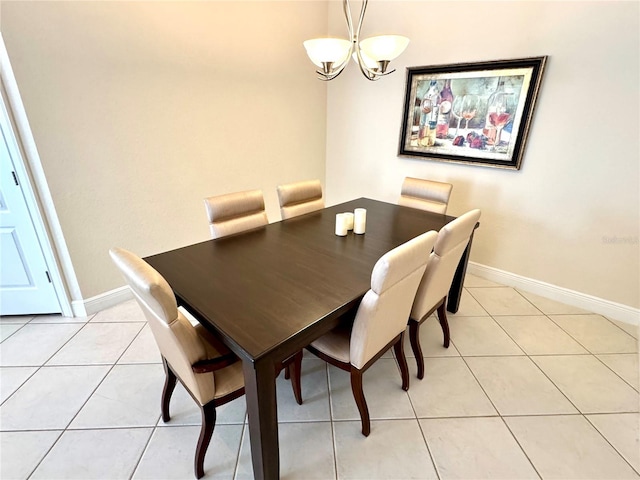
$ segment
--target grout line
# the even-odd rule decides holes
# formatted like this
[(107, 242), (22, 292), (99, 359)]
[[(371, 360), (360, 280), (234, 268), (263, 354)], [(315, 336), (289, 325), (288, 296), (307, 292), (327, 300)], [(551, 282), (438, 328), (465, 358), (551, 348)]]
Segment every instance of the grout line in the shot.
[[(133, 467), (130, 474), (129, 479), (132, 479), (139, 467), (142, 459), (148, 450), (150, 446), (151, 440), (155, 434), (157, 429), (157, 423), (156, 426), (151, 429), (151, 433), (148, 437), (144, 447), (137, 461)], [(150, 427), (145, 427), (148, 428)]]
[(534, 463), (527, 453), (525, 449), (507, 423), (502, 416), (500, 418), (507, 429), (518, 446), (521, 450), (521, 451), (527, 459), (534, 470), (540, 479), (544, 478), (543, 477), (536, 467)]
[[(598, 427), (589, 419), (587, 415), (583, 414), (583, 416), (586, 420), (596, 431), (619, 455), (631, 468), (636, 473), (640, 474), (640, 469), (636, 469), (627, 459), (619, 449), (615, 447)], [(614, 415), (620, 413), (605, 413), (603, 414), (591, 414), (594, 415)], [(637, 415), (637, 412), (633, 412), (633, 413)]]

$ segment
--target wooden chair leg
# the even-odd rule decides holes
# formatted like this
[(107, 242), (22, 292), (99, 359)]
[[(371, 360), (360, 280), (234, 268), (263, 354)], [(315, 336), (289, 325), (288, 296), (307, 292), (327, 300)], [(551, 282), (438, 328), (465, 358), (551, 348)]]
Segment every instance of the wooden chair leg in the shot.
[(291, 378), (290, 367), (290, 365), (286, 365), (285, 368), (284, 378), (288, 380), (289, 379)]
[(170, 411), (169, 406), (171, 397), (176, 385), (177, 380), (176, 376), (169, 366), (164, 356), (162, 359), (165, 372), (165, 381), (161, 399), (161, 406), (162, 420), (167, 423), (170, 419)]
[(362, 379), (362, 371), (359, 370), (352, 366), (350, 371), (351, 375), (351, 385), (354, 398), (360, 414), (362, 427), (362, 434), (365, 436), (369, 436), (370, 432), (370, 419), (368, 409), (364, 395)]
[(293, 392), (297, 403), (300, 405), (303, 403), (301, 391), (301, 365), (303, 354), (301, 350), (294, 355), (293, 362), (287, 365), (287, 370), (285, 371), (290, 371), (290, 375)]
[(444, 339), (443, 344), (445, 348), (448, 348), (450, 344), (450, 334), (448, 322), (446, 312), (446, 298), (438, 308), (437, 311), (439, 321), (442, 328), (443, 334)]
[(409, 386), (409, 375), (406, 357), (404, 353), (404, 332), (402, 332), (398, 341), (394, 345), (394, 349), (396, 358), (399, 365), (401, 374), (402, 382), (402, 389), (408, 392)]
[(195, 475), (198, 479), (204, 476), (204, 459), (214, 430), (216, 419), (216, 410), (213, 400), (205, 405), (200, 407), (202, 415), (202, 424), (195, 455), (194, 465)]
[(424, 378), (424, 360), (419, 339), (419, 331), (420, 323), (410, 320), (409, 324), (410, 338), (411, 347), (415, 357), (417, 366), (417, 376), (420, 380)]

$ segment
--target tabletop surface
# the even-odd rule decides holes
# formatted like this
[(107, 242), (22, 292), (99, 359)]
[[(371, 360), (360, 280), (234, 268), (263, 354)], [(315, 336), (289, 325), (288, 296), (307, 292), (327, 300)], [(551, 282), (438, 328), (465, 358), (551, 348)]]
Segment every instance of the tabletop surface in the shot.
[[(303, 337), (306, 330), (311, 340), (316, 334), (312, 330), (322, 320), (334, 319), (358, 302), (370, 287), (370, 277), (374, 264), (384, 253), (426, 231), (438, 229), (455, 218), (368, 199), (361, 198), (244, 233), (191, 245), (144, 259), (162, 274), (171, 286), (180, 302), (201, 321), (221, 335), (236, 353), (249, 360), (257, 359), (291, 343), (289, 350), (303, 346), (305, 339), (299, 338), (299, 345), (294, 345), (294, 337)], [(358, 236), (351, 231), (346, 237), (335, 236), (335, 214), (356, 209), (367, 208), (366, 234)]]

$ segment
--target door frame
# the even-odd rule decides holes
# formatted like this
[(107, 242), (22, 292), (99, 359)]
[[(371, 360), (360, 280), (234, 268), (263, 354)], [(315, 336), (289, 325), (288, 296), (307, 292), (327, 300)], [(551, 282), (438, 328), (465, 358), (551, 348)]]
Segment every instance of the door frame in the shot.
[(14, 167), (21, 182), (21, 186), (48, 269), (63, 315), (69, 317), (87, 314), (72, 310), (71, 298), (82, 298), (79, 286), (49, 189), (36, 146), (9, 59), (3, 38), (0, 31), (0, 114), (5, 118), (10, 134), (14, 136), (18, 149), (19, 156), (14, 162)]

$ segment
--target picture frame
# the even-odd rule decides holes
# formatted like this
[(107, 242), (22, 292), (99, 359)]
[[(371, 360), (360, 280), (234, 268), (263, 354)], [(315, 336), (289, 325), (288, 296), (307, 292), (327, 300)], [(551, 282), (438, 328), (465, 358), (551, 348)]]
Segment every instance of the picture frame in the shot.
[(541, 83), (547, 56), (504, 60), (449, 64), (407, 68), (406, 86), (398, 155), (439, 161), (461, 163), (509, 169), (520, 169), (521, 164)]

